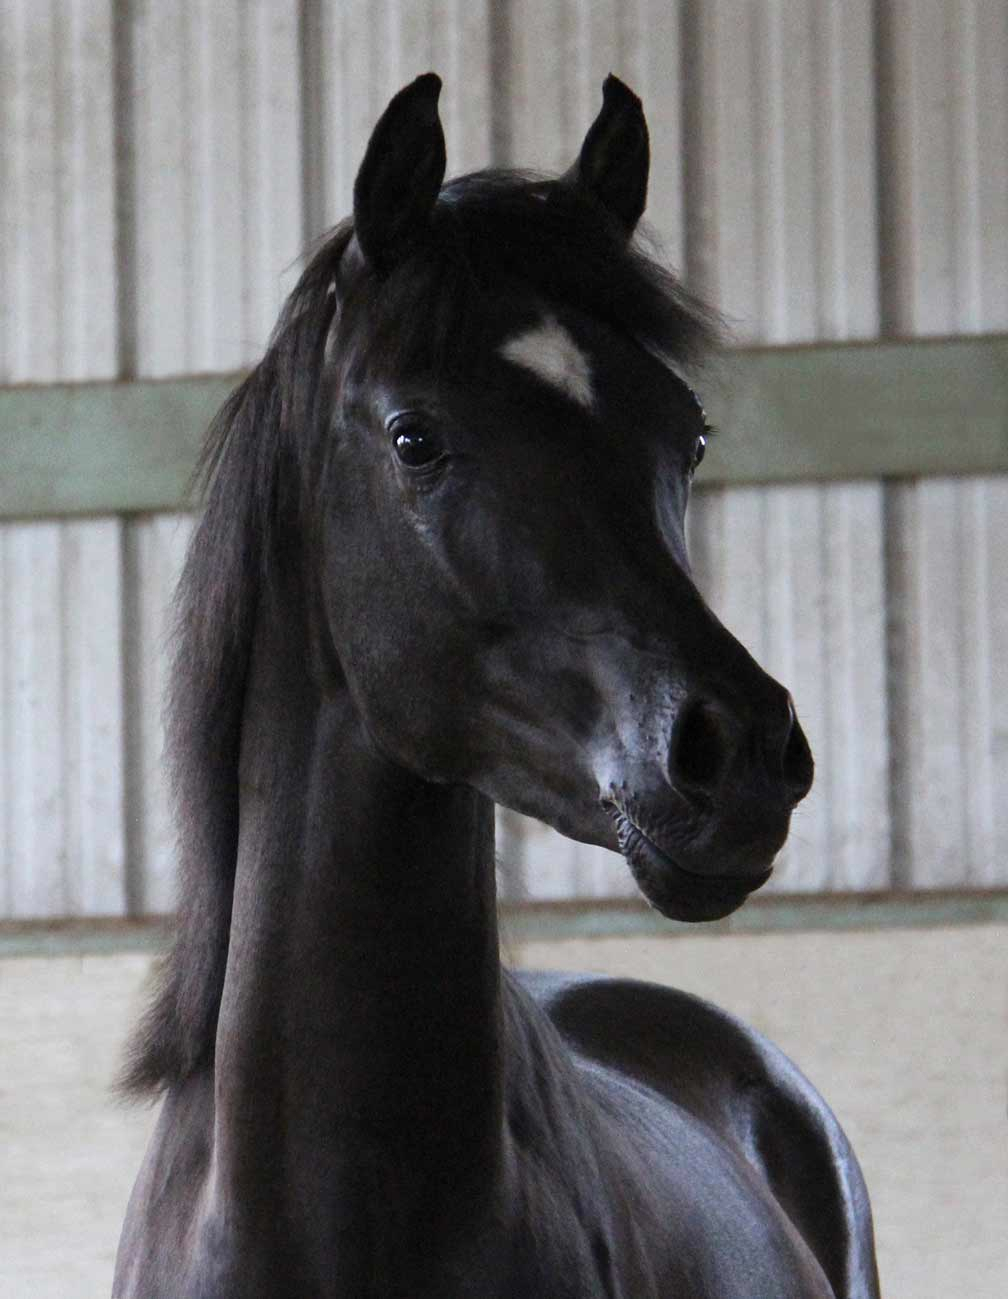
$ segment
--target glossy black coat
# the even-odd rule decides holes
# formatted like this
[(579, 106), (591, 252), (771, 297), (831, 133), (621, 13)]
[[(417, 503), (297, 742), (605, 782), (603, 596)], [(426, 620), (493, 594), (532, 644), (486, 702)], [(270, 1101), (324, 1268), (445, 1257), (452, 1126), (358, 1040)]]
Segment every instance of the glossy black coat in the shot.
[[(648, 138), (638, 100), (613, 78), (576, 165), (559, 181), (485, 172), (442, 187), (445, 154), (432, 75), (401, 91), (378, 124), (356, 184), (354, 217), (319, 251), (285, 310), (267, 355), (218, 418), (207, 447), (208, 505), (183, 577), (168, 731), (183, 865), (177, 935), (123, 1082), (133, 1094), (165, 1093), (161, 1115), (129, 1206), (116, 1268), (115, 1299), (425, 1299), (791, 1299), (871, 1299), (878, 1294), (868, 1202), (855, 1158), (828, 1108), (793, 1066), (755, 1032), (692, 996), (631, 981), (507, 974), (500, 965), (495, 908), (493, 802), (534, 814), (573, 837), (623, 851), (645, 895), (666, 914), (697, 920), (728, 914), (765, 880), (813, 769), (788, 693), (767, 676), (707, 609), (690, 578), (682, 531), (689, 484), (707, 430), (681, 370), (711, 338), (712, 318), (630, 241), (646, 197)], [(548, 321), (583, 364), (581, 397), (509, 358), (505, 343)]]

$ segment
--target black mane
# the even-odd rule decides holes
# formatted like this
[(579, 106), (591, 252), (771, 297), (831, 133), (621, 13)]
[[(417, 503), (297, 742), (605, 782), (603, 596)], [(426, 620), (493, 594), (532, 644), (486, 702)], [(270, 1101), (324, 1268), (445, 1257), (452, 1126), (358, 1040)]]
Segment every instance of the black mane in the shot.
[(175, 651), (167, 709), (168, 757), (178, 831), (179, 904), (174, 943), (162, 963), (153, 999), (134, 1036), (121, 1083), (125, 1093), (143, 1096), (178, 1083), (212, 1060), (228, 949), (238, 827), (237, 771), (242, 713), (253, 631), (262, 590), (270, 579), (281, 531), (304, 526), (315, 456), (326, 427), (326, 345), (334, 331), (338, 370), (342, 344), (365, 317), (370, 341), (403, 365), (422, 356), (450, 365), (503, 291), (516, 289), (605, 323), (668, 363), (696, 362), (717, 336), (717, 319), (637, 244), (628, 244), (599, 204), (570, 184), (514, 172), (484, 171), (454, 180), (442, 189), (428, 243), (381, 282), (365, 270), (349, 285), (340, 284), (340, 270), (354, 231), (347, 221), (335, 229), (314, 256), (282, 311), (265, 356), (225, 404), (210, 427), (197, 478), (206, 496), (205, 511), (189, 550), (175, 602)]

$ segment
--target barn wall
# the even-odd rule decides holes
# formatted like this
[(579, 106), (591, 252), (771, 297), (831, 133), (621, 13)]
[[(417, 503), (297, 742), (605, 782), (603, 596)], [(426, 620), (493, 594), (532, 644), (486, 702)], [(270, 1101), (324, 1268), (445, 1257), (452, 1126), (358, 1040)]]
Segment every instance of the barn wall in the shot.
[[(0, 903), (5, 915), (28, 915), (119, 911), (124, 907), (125, 819), (123, 753), (121, 520), (43, 521), (0, 525)], [(116, 155), (113, 8), (112, 1), (46, 5), (16, 0), (3, 8), (0, 50), (0, 326), (0, 383), (15, 383), (108, 377), (117, 373)]]
[[(1008, 855), (1008, 590), (1008, 482), (1004, 479), (933, 479), (888, 487), (891, 639), (889, 669), (892, 685), (897, 866), (900, 882), (913, 886), (963, 882), (989, 884), (1004, 881)], [(1008, 9), (1001, 0), (895, 0), (885, 9), (879, 37), (885, 54), (882, 93), (884, 164), (891, 179), (884, 207), (886, 265), (882, 310), (889, 332), (908, 335), (991, 332), (1008, 328), (1008, 144)]]
[[(726, 311), (742, 341), (768, 343), (873, 337), (878, 334), (878, 242), (871, 3), (861, 0), (841, 6), (810, 0), (743, 6), (720, 1), (689, 6), (692, 59), (691, 131), (687, 140), (690, 214), (687, 269), (702, 291)], [(791, 688), (817, 760), (817, 783), (794, 817), (793, 836), (776, 872), (775, 887), (792, 890), (884, 888), (889, 878), (888, 750), (884, 663), (883, 521), (881, 485), (859, 483), (723, 489), (702, 494), (692, 526), (700, 580), (714, 608), (764, 665)]]
[[(655, 137), (651, 216), (671, 260), (728, 312), (738, 339), (767, 343), (1003, 329), (1008, 321), (1008, 178), (983, 160), (1008, 154), (1008, 14), (1000, 0), (789, 0), (738, 5), (722, 0), (366, 3), (140, 0), (12, 0), (3, 10), (0, 73), (0, 383), (164, 374), (240, 367), (259, 355), (302, 248), (347, 209), (354, 171), (370, 126), (392, 90), (431, 65), (442, 71), (450, 166), (460, 171), (488, 160), (565, 167), (597, 107), (601, 79), (611, 67), (642, 91)], [(800, 810), (774, 888), (799, 891), (1008, 884), (1008, 651), (1008, 483), (976, 478), (697, 490), (689, 525), (698, 578), (716, 612), (793, 691), (819, 761), (817, 787)], [(165, 609), (192, 521), (168, 516), (0, 523), (0, 914), (18, 916), (161, 911), (171, 904), (173, 850), (160, 764)], [(621, 894), (631, 888), (622, 862), (505, 814), (501, 834), (504, 890), (533, 897)]]

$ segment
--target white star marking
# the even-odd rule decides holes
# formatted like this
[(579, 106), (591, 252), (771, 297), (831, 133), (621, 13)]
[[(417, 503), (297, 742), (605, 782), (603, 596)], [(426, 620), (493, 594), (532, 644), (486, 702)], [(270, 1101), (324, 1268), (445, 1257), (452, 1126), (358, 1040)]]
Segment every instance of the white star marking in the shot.
[(570, 334), (555, 318), (547, 316), (541, 323), (504, 342), (498, 350), (505, 359), (523, 367), (588, 409), (594, 408), (594, 393), (589, 359)]

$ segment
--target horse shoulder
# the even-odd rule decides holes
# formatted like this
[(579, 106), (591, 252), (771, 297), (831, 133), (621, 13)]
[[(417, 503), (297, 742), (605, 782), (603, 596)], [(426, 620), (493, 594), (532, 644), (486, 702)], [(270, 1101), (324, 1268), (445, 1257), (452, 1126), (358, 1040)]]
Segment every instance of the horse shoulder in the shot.
[(825, 1101), (791, 1061), (759, 1032), (705, 1000), (670, 987), (632, 980), (580, 975), (525, 973), (517, 976), (574, 1054), (643, 1085), (693, 1117), (756, 1171), (818, 1260), (838, 1299), (877, 1299), (878, 1287), (870, 1207), (862, 1173), (846, 1136)]

